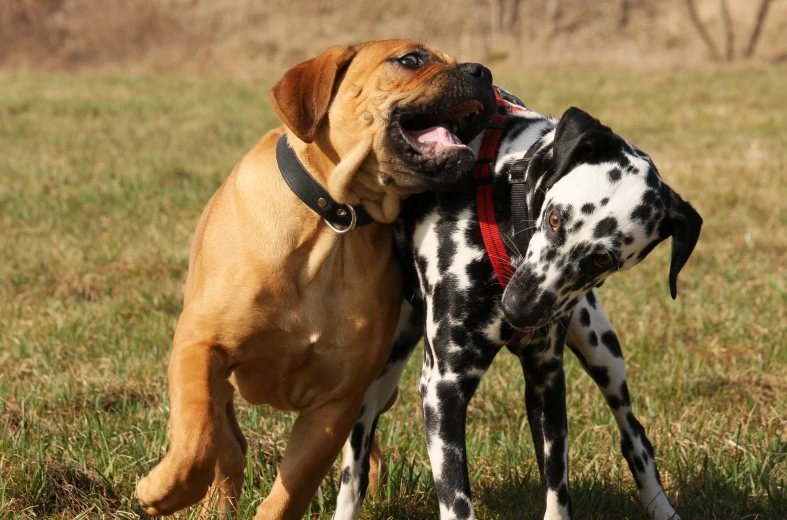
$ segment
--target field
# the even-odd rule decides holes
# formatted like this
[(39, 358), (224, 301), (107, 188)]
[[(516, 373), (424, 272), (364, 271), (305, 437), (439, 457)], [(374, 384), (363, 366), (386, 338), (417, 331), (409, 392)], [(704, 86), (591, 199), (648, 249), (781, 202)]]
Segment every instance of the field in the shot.
[[(137, 518), (132, 486), (165, 453), (168, 406), (165, 374), (172, 334), (180, 311), (190, 238), (202, 207), (240, 157), (277, 120), (266, 97), (271, 81), (7, 73), (0, 73), (0, 518)], [(666, 489), (684, 519), (787, 519), (787, 247), (787, 105), (785, 68), (748, 68), (698, 72), (622, 73), (532, 72), (497, 79), (538, 111), (558, 114), (571, 105), (583, 107), (651, 155), (664, 178), (700, 211), (706, 221), (700, 243), (681, 276), (678, 301), (670, 301), (667, 286), (669, 244), (662, 245), (641, 265), (608, 281), (599, 293), (622, 341), (636, 411), (654, 443)], [(475, 500), (479, 519), (543, 518), (544, 502), (524, 411), (522, 374), (514, 357), (502, 352), (470, 407), (468, 442)], [(620, 436), (601, 396), (570, 353), (567, 365), (571, 481), (577, 519), (645, 519), (633, 483), (618, 447)], [(380, 420), (380, 437), (390, 465), (389, 483), (381, 495), (365, 503), (364, 519), (432, 519), (438, 516), (423, 435), (418, 392), (419, 350), (406, 371), (397, 405)], [(294, 415), (239, 404), (239, 417), (251, 445), (241, 515), (248, 518), (269, 489)], [(336, 466), (311, 506), (311, 518), (330, 518), (339, 480)]]

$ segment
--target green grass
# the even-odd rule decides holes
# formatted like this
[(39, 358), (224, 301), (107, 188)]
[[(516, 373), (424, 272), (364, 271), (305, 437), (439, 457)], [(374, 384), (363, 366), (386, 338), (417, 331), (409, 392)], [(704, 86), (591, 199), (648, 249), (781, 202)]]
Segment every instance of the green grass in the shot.
[[(266, 97), (271, 81), (228, 81), (159, 77), (75, 76), (1, 73), (0, 78), (0, 517), (134, 518), (133, 484), (165, 453), (168, 406), (165, 375), (170, 343), (181, 305), (189, 241), (201, 209), (241, 155), (277, 121)], [(787, 68), (641, 74), (528, 72), (498, 80), (539, 111), (558, 114), (571, 105), (581, 106), (652, 155), (664, 178), (700, 211), (706, 221), (698, 248), (681, 276), (679, 299), (672, 303), (666, 286), (669, 246), (663, 244), (642, 265), (609, 281), (599, 292), (623, 342), (636, 411), (654, 443), (667, 491), (685, 519), (787, 519), (787, 310), (787, 151)], [(471, 476), (479, 519), (542, 518), (544, 503), (523, 407), (524, 380), (514, 357), (502, 352), (471, 404), (468, 432)], [(577, 519), (645, 518), (618, 444), (619, 436), (602, 397), (572, 357), (567, 362), (572, 490)], [(400, 400), (381, 420), (379, 433), (391, 467), (391, 481), (381, 497), (365, 503), (364, 519), (435, 518), (437, 510), (424, 442), (417, 385), (420, 352), (404, 375)], [(241, 404), (238, 415), (251, 446), (241, 511), (248, 518), (270, 488), (293, 415)], [(311, 507), (313, 518), (330, 518), (339, 479), (336, 467)]]

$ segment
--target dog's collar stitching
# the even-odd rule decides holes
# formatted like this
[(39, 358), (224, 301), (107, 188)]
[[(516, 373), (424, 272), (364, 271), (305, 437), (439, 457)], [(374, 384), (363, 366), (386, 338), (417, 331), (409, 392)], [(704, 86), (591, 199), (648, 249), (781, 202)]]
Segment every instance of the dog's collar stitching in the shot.
[[(282, 176), (292, 191), (311, 209), (329, 223), (350, 227), (353, 222), (353, 212), (355, 215), (355, 226), (362, 226), (375, 222), (361, 205), (353, 206), (337, 203), (303, 166), (287, 141), (286, 134), (283, 134), (278, 141), (276, 149), (277, 164)], [(347, 229), (339, 231), (350, 231)]]

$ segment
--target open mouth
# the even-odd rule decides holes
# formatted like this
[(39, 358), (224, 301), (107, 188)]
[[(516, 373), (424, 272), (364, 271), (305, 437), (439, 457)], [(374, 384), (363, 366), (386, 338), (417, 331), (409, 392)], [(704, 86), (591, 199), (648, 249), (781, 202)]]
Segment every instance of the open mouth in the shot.
[(467, 145), (477, 133), (477, 124), (482, 116), (485, 108), (482, 102), (475, 100), (470, 100), (444, 108), (432, 109), (421, 113), (402, 113), (398, 120), (399, 126), (407, 142), (413, 150), (419, 154), (427, 156), (435, 156), (446, 152), (469, 149)]

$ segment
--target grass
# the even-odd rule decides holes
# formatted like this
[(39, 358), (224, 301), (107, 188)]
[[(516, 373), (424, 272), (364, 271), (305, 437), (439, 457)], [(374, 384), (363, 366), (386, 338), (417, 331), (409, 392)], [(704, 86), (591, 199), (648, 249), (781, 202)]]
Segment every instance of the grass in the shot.
[[(133, 485), (165, 452), (168, 406), (165, 375), (170, 342), (181, 305), (189, 241), (201, 209), (236, 161), (276, 120), (265, 95), (271, 83), (159, 77), (82, 76), (0, 73), (0, 518), (136, 518)], [(537, 110), (558, 114), (571, 104), (581, 106), (652, 155), (664, 178), (700, 210), (706, 222), (698, 248), (682, 274), (678, 301), (669, 300), (666, 281), (670, 246), (664, 245), (633, 271), (613, 277), (600, 293), (623, 342), (635, 409), (653, 441), (668, 493), (685, 519), (787, 519), (787, 349), (783, 348), (787, 329), (787, 180), (787, 106), (784, 96), (787, 68), (752, 69), (648, 74), (532, 72), (499, 80)], [(524, 380), (514, 357), (502, 352), (471, 404), (468, 435), (471, 474), (478, 515), (481, 519), (543, 518), (544, 503), (523, 407)], [(572, 488), (577, 519), (645, 518), (618, 444), (617, 429), (600, 395), (573, 357), (567, 360)], [(390, 484), (380, 497), (365, 503), (364, 519), (430, 519), (438, 516), (421, 425), (417, 354), (404, 375), (400, 400), (382, 419), (379, 431), (391, 468)], [(241, 404), (238, 417), (251, 445), (241, 513), (248, 518), (270, 488), (293, 415)], [(336, 467), (312, 504), (311, 518), (330, 518), (339, 479)]]

